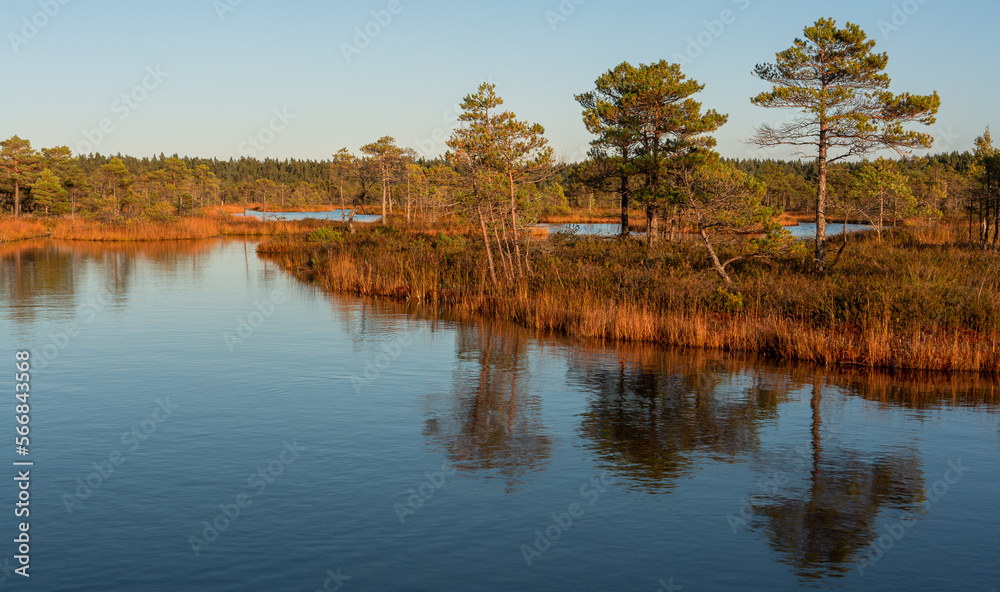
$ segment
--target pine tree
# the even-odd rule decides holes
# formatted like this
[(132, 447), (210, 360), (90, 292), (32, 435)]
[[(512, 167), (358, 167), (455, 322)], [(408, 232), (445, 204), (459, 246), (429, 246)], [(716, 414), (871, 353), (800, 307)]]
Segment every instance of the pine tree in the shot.
[(393, 137), (389, 136), (384, 136), (375, 142), (362, 146), (361, 151), (374, 159), (377, 163), (381, 178), (382, 198), (382, 216), (381, 221), (383, 225), (387, 224), (387, 204), (390, 189), (392, 173), (403, 153), (402, 149), (397, 146)]
[(30, 141), (22, 139), (16, 135), (0, 143), (0, 172), (12, 183), (13, 203), (13, 213), (15, 217), (21, 216), (22, 200), (21, 188), (31, 184), (38, 166), (38, 156), (31, 146)]
[(804, 39), (795, 39), (793, 47), (776, 54), (776, 63), (757, 65), (755, 76), (773, 85), (771, 90), (752, 98), (753, 104), (768, 108), (794, 109), (803, 112), (800, 117), (778, 126), (762, 125), (751, 141), (761, 146), (786, 145), (816, 149), (819, 174), (816, 207), (816, 234), (815, 261), (817, 272), (826, 270), (826, 216), (828, 164), (847, 158), (862, 156), (879, 149), (891, 149), (904, 156), (910, 149), (932, 147), (933, 139), (930, 135), (905, 130), (904, 125), (910, 123), (933, 124), (940, 105), (938, 93), (922, 96), (907, 93), (896, 95), (889, 92), (890, 78), (884, 72), (888, 62), (887, 53), (873, 53), (876, 43), (868, 38), (859, 26), (849, 23), (841, 30), (833, 19), (820, 19), (812, 26), (804, 29)]
[(60, 178), (49, 169), (45, 168), (41, 172), (32, 187), (32, 195), (36, 208), (42, 208), (47, 216), (49, 213), (57, 214), (69, 212), (69, 204), (66, 198), (67, 192), (63, 187)]
[[(621, 234), (629, 234), (628, 210), (634, 195), (647, 206), (647, 218), (651, 226), (655, 225), (657, 212), (672, 198), (669, 186), (670, 169), (682, 159), (702, 149), (711, 148), (716, 143), (708, 134), (725, 124), (728, 117), (711, 110), (703, 114), (700, 103), (690, 98), (705, 87), (694, 80), (687, 79), (679, 65), (662, 61), (651, 64), (640, 64), (637, 68), (626, 62), (598, 77), (595, 90), (576, 96), (576, 100), (584, 107), (584, 121), (589, 131), (599, 137), (592, 142), (592, 156), (609, 161), (617, 171), (621, 201)], [(633, 187), (632, 178), (642, 178), (641, 187)], [(649, 237), (653, 239), (654, 229), (649, 228)]]

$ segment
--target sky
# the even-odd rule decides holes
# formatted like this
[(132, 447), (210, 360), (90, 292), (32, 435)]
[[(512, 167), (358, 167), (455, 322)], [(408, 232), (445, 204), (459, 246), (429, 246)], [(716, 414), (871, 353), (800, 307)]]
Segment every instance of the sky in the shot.
[(591, 90), (597, 77), (625, 60), (635, 65), (666, 60), (681, 64), (685, 74), (706, 86), (696, 97), (706, 108), (729, 114), (729, 123), (716, 133), (721, 155), (734, 158), (787, 158), (795, 155), (784, 149), (763, 150), (745, 143), (759, 124), (782, 122), (790, 113), (753, 106), (749, 99), (769, 87), (751, 74), (755, 64), (770, 62), (821, 16), (859, 24), (888, 56), (893, 92), (940, 93), (943, 100), (937, 123), (927, 130), (936, 137), (934, 152), (967, 151), (989, 123), (998, 123), (995, 98), (1000, 95), (998, 70), (1000, 3), (995, 0), (669, 0), (509, 0), (484, 4), (451, 0), (169, 0), (4, 0), (0, 22), (1, 136), (29, 138), (35, 148), (66, 145), (76, 153), (126, 154), (140, 157), (161, 154), (225, 159), (242, 157), (325, 159), (344, 146), (356, 154), (361, 146), (386, 135), (430, 158), (446, 151), (446, 137), (457, 124), (458, 104), (484, 81), (494, 82), (507, 108), (524, 121), (541, 123), (556, 154), (570, 161), (582, 160), (590, 140), (574, 95)]

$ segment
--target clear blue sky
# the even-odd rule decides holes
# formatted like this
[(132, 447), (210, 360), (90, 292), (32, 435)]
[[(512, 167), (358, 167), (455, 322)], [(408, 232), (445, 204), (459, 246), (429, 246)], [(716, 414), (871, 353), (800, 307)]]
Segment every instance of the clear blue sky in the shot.
[[(721, 154), (732, 157), (785, 156), (780, 152), (762, 152), (742, 143), (761, 122), (779, 122), (786, 114), (751, 106), (749, 98), (767, 88), (750, 74), (756, 63), (769, 62), (819, 16), (858, 23), (890, 55), (889, 70), (895, 92), (941, 93), (943, 104), (935, 132), (936, 151), (967, 150), (997, 114), (1000, 3), (993, 0), (706, 0), (702, 1), (514, 0), (480, 3), (445, 0), (366, 0), (357, 2), (306, 0), (4, 0), (0, 17), (2, 81), (0, 135), (30, 138), (36, 148), (67, 144), (74, 150), (142, 156), (162, 153), (209, 157), (325, 158), (345, 145), (352, 151), (384, 135), (393, 135), (401, 145), (436, 154), (446, 150), (440, 139), (454, 127), (455, 105), (484, 79), (495, 82), (506, 106), (523, 119), (543, 124), (552, 145), (569, 159), (579, 159), (589, 139), (573, 94), (588, 91), (599, 74), (626, 60), (635, 64), (684, 58), (684, 72), (707, 86), (698, 98), (731, 118), (717, 135)], [(356, 45), (356, 27), (376, 33), (363, 48), (346, 58), (344, 44)]]

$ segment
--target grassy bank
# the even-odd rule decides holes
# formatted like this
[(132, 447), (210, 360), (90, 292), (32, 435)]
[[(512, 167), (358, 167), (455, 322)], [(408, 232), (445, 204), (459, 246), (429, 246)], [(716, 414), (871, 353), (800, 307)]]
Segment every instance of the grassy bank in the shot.
[(21, 240), (48, 235), (48, 229), (45, 224), (38, 221), (19, 219), (7, 217), (0, 217), (0, 242), (5, 242)]
[(542, 331), (607, 341), (628, 341), (752, 352), (779, 358), (846, 366), (1000, 372), (1000, 255), (952, 245), (961, 231), (905, 229), (878, 245), (872, 237), (857, 238), (847, 247), (840, 264), (825, 276), (814, 275), (808, 254), (770, 263), (750, 262), (734, 269), (737, 286), (727, 290), (713, 275), (697, 242), (669, 243), (649, 252), (642, 241), (561, 236), (532, 244), (532, 274), (521, 283), (497, 290), (490, 286), (479, 243), (471, 238), (414, 234), (391, 228), (366, 228), (353, 235), (333, 230), (316, 233), (309, 239), (276, 236), (261, 245), (258, 252), (273, 257), (300, 277), (332, 291), (448, 305), (464, 313), (509, 320)]
[(265, 223), (253, 218), (233, 218), (218, 216), (180, 218), (174, 221), (147, 221), (105, 222), (90, 220), (61, 218), (36, 220), (0, 218), (0, 242), (19, 240), (44, 236), (64, 240), (123, 242), (130, 241), (184, 240), (211, 238), (227, 236), (248, 236), (257, 237), (308, 231), (323, 226), (326, 222), (315, 220), (289, 221), (270, 221)]

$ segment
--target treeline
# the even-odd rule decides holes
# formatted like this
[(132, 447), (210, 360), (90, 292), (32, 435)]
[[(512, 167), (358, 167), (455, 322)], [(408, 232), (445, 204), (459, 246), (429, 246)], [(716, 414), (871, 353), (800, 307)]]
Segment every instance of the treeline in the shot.
[[(326, 205), (362, 208), (379, 205), (384, 185), (388, 213), (395, 213), (401, 205), (436, 218), (454, 211), (455, 156), (431, 160), (420, 158), (412, 151), (393, 146), (389, 153), (356, 156), (345, 148), (329, 160), (269, 159), (261, 160), (246, 158), (224, 160), (160, 155), (153, 157), (93, 154), (73, 156), (67, 146), (35, 150), (29, 140), (14, 136), (0, 143), (0, 211), (16, 215), (77, 215), (106, 221), (140, 219), (166, 220), (216, 205), (261, 205), (286, 208)], [(567, 182), (573, 167), (553, 168), (543, 182), (524, 187), (525, 200), (538, 203), (541, 208), (568, 212), (569, 203), (560, 181)]]
[[(700, 236), (714, 261), (713, 236), (754, 232), (767, 234), (768, 249), (784, 244), (774, 222), (780, 210), (813, 213), (817, 222), (816, 249), (817, 272), (826, 269), (826, 222), (837, 217), (868, 221), (878, 230), (915, 217), (931, 223), (946, 216), (968, 218), (970, 242), (1000, 247), (1000, 165), (988, 128), (973, 151), (913, 158), (912, 151), (933, 147), (931, 135), (907, 130), (909, 124), (932, 125), (940, 106), (939, 96), (888, 92), (887, 55), (873, 52), (874, 44), (854, 23), (840, 29), (832, 19), (820, 19), (797, 40), (795, 51), (778, 52), (776, 63), (758, 65), (754, 74), (772, 88), (749, 100), (760, 107), (797, 110), (798, 115), (777, 126), (760, 126), (750, 141), (762, 147), (817, 147), (815, 161), (735, 160), (720, 157), (713, 135), (729, 118), (694, 99), (705, 86), (685, 76), (677, 63), (621, 64), (599, 76), (592, 89), (575, 97), (583, 110), (583, 124), (595, 136), (587, 160), (579, 163), (554, 163), (542, 126), (519, 121), (488, 83), (464, 99), (459, 127), (448, 140), (448, 153), (430, 162), (386, 136), (355, 150), (342, 148), (326, 160), (223, 160), (160, 155), (152, 158), (95, 155), (73, 156), (66, 146), (35, 150), (28, 141), (15, 136), (3, 142), (0, 154), (0, 201), (12, 214), (82, 215), (102, 220), (167, 219), (216, 205), (253, 204), (282, 209), (325, 204), (352, 210), (378, 207), (385, 223), (388, 215), (435, 219), (461, 215), (486, 242), (490, 268), (496, 275), (522, 275), (523, 230), (539, 215), (617, 209), (623, 236), (631, 231), (630, 215), (638, 210), (645, 219), (647, 244), (692, 233)], [(844, 56), (836, 65), (818, 58), (829, 51)], [(900, 159), (866, 159), (884, 151), (895, 152)], [(722, 277), (729, 262), (715, 262)], [(830, 79), (837, 79), (836, 93), (828, 89)], [(755, 243), (753, 256), (768, 251)], [(817, 59), (827, 70), (816, 70)]]
[[(978, 170), (979, 160), (974, 152), (955, 152), (921, 156), (898, 161), (895, 165), (904, 176), (909, 192), (922, 202), (931, 203), (944, 214), (951, 216), (960, 215), (966, 212), (966, 203), (979, 182)], [(816, 194), (819, 177), (818, 164), (814, 161), (787, 161), (752, 159), (727, 160), (737, 168), (763, 181), (767, 189), (766, 204), (780, 206), (785, 211), (815, 213)], [(834, 202), (847, 203), (859, 196), (851, 194), (851, 182), (863, 165), (863, 161), (833, 164), (830, 173)]]
[[(100, 186), (113, 161), (120, 161), (134, 182), (126, 186), (134, 191), (145, 191), (172, 170), (177, 171), (189, 182), (178, 202), (165, 181), (153, 193), (175, 209), (161, 208), (163, 213), (182, 214), (202, 205), (199, 174), (205, 182), (204, 205), (255, 203), (260, 196), (255, 184), (260, 180), (273, 182), (279, 205), (283, 194), (285, 206), (339, 205), (339, 176), (343, 176), (347, 204), (373, 205), (380, 194), (365, 190), (362, 159), (356, 159), (339, 172), (334, 160), (264, 159), (243, 158), (226, 160), (171, 156), (142, 157), (93, 154), (73, 157), (65, 147), (32, 151), (27, 141), (21, 154), (15, 147), (23, 141), (16, 137), (3, 142), (4, 147), (0, 172), (0, 208), (13, 215), (15, 208), (15, 185), (20, 193), (20, 212), (40, 215), (78, 213), (90, 216), (101, 212)], [(912, 196), (951, 217), (974, 214), (991, 199), (982, 203), (978, 196), (992, 184), (982, 157), (975, 152), (955, 152), (913, 158), (895, 162)], [(762, 182), (766, 190), (765, 204), (791, 212), (814, 213), (819, 170), (816, 161), (791, 161), (768, 159), (722, 159), (727, 163)], [(557, 214), (583, 209), (604, 211), (617, 204), (617, 193), (588, 183), (585, 173), (589, 162), (555, 165), (550, 176), (536, 185), (534, 193), (539, 211)], [(830, 170), (833, 201), (846, 204), (858, 197), (852, 194), (851, 182), (864, 163), (835, 164)], [(422, 189), (448, 168), (447, 160), (416, 158), (409, 162)], [(134, 216), (149, 215), (148, 209), (126, 208)], [(43, 173), (46, 168), (58, 179)]]

